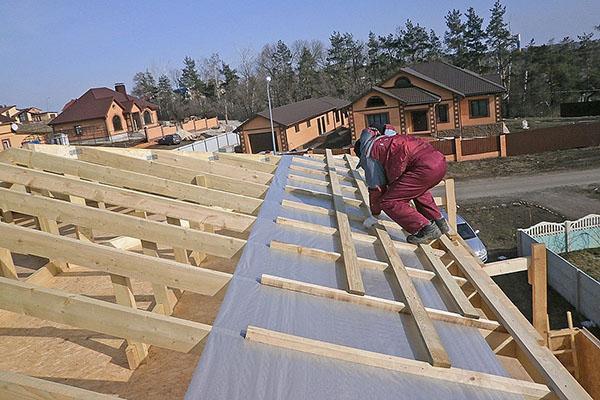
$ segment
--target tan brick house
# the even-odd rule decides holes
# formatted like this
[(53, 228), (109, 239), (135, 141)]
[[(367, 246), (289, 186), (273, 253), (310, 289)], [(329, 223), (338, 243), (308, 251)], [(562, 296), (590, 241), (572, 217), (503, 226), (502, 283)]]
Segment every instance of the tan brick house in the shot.
[(48, 124), (52, 126), (54, 134), (64, 133), (68, 135), (70, 140), (82, 141), (89, 140), (98, 140), (117, 141), (126, 139), (129, 133), (141, 131), (146, 127), (150, 128), (158, 125), (158, 107), (154, 104), (126, 93), (125, 84), (115, 84), (115, 91), (104, 87), (90, 89), (80, 97), (67, 103), (60, 114)]
[[(351, 102), (326, 96), (319, 98), (309, 99), (274, 108), (272, 111), (277, 151), (288, 151), (301, 148), (305, 144), (320, 136), (342, 127), (348, 127), (348, 110)], [(269, 111), (265, 110), (243, 122), (235, 131), (239, 133), (243, 153), (257, 153), (263, 151), (271, 151), (273, 147), (269, 115)]]
[(501, 97), (506, 89), (494, 78), (486, 77), (441, 61), (437, 61), (412, 65), (402, 68), (392, 76), (362, 95), (351, 104), (350, 123), (354, 139), (368, 124), (381, 124), (390, 123), (404, 133), (431, 136), (484, 136), (502, 133), (501, 112)]

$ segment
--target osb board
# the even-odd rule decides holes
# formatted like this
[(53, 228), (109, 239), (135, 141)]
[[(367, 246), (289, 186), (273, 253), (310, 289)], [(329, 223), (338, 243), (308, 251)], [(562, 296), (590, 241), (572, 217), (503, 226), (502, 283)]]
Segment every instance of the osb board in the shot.
[[(0, 310), (0, 369), (22, 373), (107, 394), (116, 394), (127, 399), (174, 399), (183, 398), (202, 351), (203, 344), (191, 355), (152, 347), (146, 360), (135, 372), (128, 369), (124, 351), (126, 342), (109, 336), (6, 312)], [(107, 301), (115, 302), (109, 275), (75, 266), (72, 269), (53, 278), (47, 286), (74, 293), (78, 293)], [(174, 311), (175, 316), (212, 325), (226, 291), (226, 286), (214, 298), (187, 292), (183, 294)], [(138, 306), (145, 309), (153, 306), (150, 283), (132, 282)], [(233, 273), (237, 260), (227, 260), (209, 257), (201, 266)], [(161, 249), (161, 257), (167, 249)]]
[(600, 399), (600, 369), (598, 366), (598, 362), (600, 359), (600, 341), (584, 328), (576, 335), (576, 345), (578, 358), (580, 377), (579, 381), (593, 399)]

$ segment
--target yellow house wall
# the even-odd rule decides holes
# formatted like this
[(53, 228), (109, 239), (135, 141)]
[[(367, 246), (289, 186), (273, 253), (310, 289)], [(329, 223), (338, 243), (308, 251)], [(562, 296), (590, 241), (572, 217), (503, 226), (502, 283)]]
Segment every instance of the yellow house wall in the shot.
[[(455, 129), (454, 106), (454, 102), (455, 101), (452, 100), (448, 101), (442, 101), (438, 104), (447, 104), (448, 106), (448, 121), (447, 123), (443, 123), (437, 122), (437, 131)], [(437, 106), (436, 108), (436, 122), (437, 120)]]
[[(477, 125), (492, 124), (496, 122), (495, 105), (495, 95), (489, 95), (487, 96), (479, 96), (469, 97), (461, 99), (459, 107), (460, 107), (460, 114), (461, 118), (462, 126), (470, 126)], [(470, 118), (469, 102), (470, 100), (487, 99), (488, 101), (489, 113), (489, 117)]]
[(335, 111), (330, 111), (310, 119), (310, 127), (307, 126), (307, 120), (304, 121), (297, 124), (299, 129), (297, 133), (295, 129), (295, 125), (290, 126), (286, 130), (288, 145), (290, 150), (297, 148), (319, 136), (318, 123), (319, 119), (323, 118), (325, 129), (323, 133), (329, 132), (341, 126), (342, 126), (342, 121), (336, 123), (335, 118)]
[[(110, 107), (106, 117), (106, 122), (108, 129), (108, 131), (111, 136), (116, 134), (120, 134), (124, 132), (128, 129), (128, 122), (125, 118), (123, 110), (114, 100)], [(112, 120), (115, 115), (118, 115), (121, 119), (122, 130), (117, 131), (115, 130), (113, 124)]]
[[(352, 107), (354, 119), (354, 128), (356, 137), (360, 136), (360, 132), (367, 127), (367, 115), (372, 114), (389, 113), (390, 123), (395, 126), (397, 130), (400, 130), (401, 122), (400, 123), (399, 101), (393, 98), (375, 91), (371, 91), (353, 103)], [(387, 106), (384, 107), (373, 107), (367, 108), (366, 105), (368, 99), (374, 96), (378, 96), (382, 98)]]
[(60, 132), (65, 133), (71, 136), (75, 136), (75, 131), (74, 127), (79, 124), (84, 130), (84, 135), (90, 137), (88, 136), (93, 136), (94, 132), (97, 137), (107, 136), (107, 132), (106, 128), (105, 119), (91, 119), (93, 120), (79, 121), (66, 123), (62, 124), (54, 125), (53, 128), (55, 132)]

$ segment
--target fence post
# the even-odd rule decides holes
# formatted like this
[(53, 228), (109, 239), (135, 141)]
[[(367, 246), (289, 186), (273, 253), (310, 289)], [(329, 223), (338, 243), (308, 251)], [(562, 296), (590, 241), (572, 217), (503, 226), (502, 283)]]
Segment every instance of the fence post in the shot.
[(567, 254), (570, 250), (570, 244), (569, 242), (570, 238), (571, 226), (572, 222), (567, 220), (567, 221), (564, 222), (565, 228), (565, 238), (564, 236), (565, 244), (565, 252), (567, 252)]
[(539, 343), (547, 346), (548, 330), (547, 317), (548, 319), (547, 302), (547, 258), (545, 245), (541, 243), (531, 243), (531, 263), (528, 272), (528, 278), (529, 282), (532, 286), (532, 324), (542, 337), (544, 343)]
[(500, 145), (500, 157), (505, 157), (507, 156), (506, 141), (506, 136), (505, 134), (501, 134), (499, 137)]
[(462, 146), (461, 144), (462, 140), (460, 137), (456, 137), (454, 138), (455, 150), (455, 157), (457, 162), (462, 161)]

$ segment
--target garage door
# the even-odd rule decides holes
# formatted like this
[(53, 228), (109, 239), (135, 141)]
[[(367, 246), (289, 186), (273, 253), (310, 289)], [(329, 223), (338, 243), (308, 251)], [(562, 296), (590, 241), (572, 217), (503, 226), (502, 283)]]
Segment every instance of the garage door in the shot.
[[(266, 132), (262, 133), (249, 134), (250, 145), (252, 153), (258, 153), (262, 151), (272, 151), (273, 147), (272, 142), (272, 137), (271, 132)], [(276, 140), (276, 151), (278, 151), (278, 144)]]

